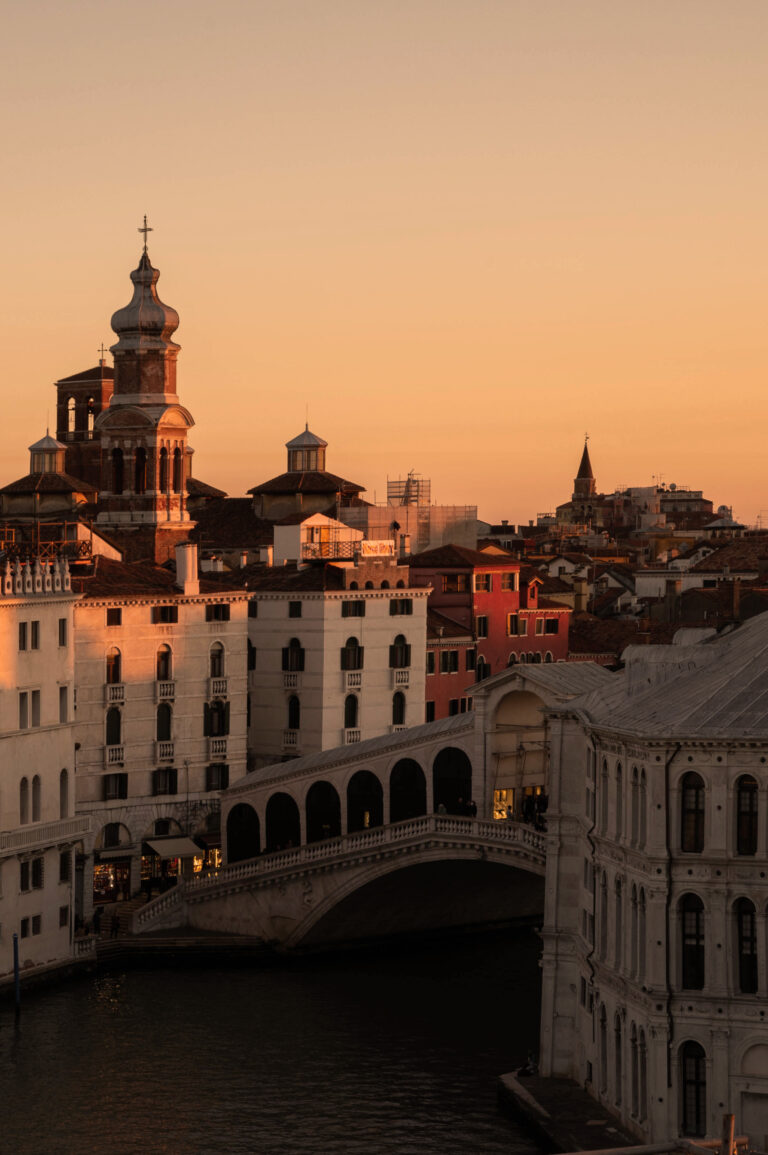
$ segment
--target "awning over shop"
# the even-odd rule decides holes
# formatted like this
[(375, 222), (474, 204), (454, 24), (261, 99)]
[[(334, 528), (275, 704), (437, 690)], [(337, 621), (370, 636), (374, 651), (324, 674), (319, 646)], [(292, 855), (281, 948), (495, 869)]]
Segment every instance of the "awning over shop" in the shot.
[(102, 863), (106, 863), (118, 859), (129, 858), (136, 854), (136, 846), (119, 846), (111, 848), (103, 848), (94, 850), (94, 860)]
[(199, 846), (189, 837), (177, 837), (165, 839), (147, 840), (147, 844), (153, 851), (163, 859), (180, 858), (195, 856), (200, 856), (204, 853)]

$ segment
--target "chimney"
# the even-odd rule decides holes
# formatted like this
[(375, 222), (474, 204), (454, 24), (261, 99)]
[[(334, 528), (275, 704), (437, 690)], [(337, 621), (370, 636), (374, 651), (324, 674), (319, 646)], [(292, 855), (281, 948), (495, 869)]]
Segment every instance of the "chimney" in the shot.
[(198, 551), (196, 543), (184, 542), (175, 546), (176, 570), (176, 585), (185, 595), (194, 595), (199, 594), (200, 590), (198, 575)]
[(588, 595), (588, 584), (586, 578), (582, 577), (574, 578), (574, 613), (583, 613), (587, 611)]

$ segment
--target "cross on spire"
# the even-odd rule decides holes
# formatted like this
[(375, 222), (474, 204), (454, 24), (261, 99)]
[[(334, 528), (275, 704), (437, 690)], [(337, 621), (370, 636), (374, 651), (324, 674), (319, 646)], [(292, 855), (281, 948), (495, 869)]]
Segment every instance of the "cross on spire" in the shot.
[(143, 249), (144, 253), (147, 253), (147, 239), (149, 231), (154, 231), (153, 228), (147, 225), (147, 215), (144, 213), (143, 222), (143, 226), (138, 228), (137, 230), (144, 235), (144, 245)]
[(105, 360), (106, 349), (104, 345), (103, 341), (98, 351), (100, 355), (100, 358), (102, 362)]

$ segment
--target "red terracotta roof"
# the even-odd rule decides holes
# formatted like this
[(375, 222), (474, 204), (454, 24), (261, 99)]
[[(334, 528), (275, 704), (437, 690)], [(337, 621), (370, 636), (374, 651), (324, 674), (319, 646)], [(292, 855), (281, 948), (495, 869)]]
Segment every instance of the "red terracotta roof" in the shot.
[(344, 479), (326, 471), (312, 471), (304, 472), (290, 471), (251, 488), (247, 492), (253, 494), (270, 494), (317, 493), (321, 494), (330, 493), (356, 494), (363, 491), (366, 487)]
[(512, 565), (517, 569), (517, 564), (514, 559), (499, 556), (495, 557), (463, 546), (448, 544), (413, 555), (408, 560), (408, 564), (414, 568), (431, 568), (435, 567), (456, 568), (495, 567)]
[(470, 642), (474, 641), (471, 629), (432, 609), (428, 609), (427, 616), (427, 637), (434, 640), (459, 639), (466, 639)]
[(248, 498), (222, 498), (209, 501), (193, 513), (196, 524), (189, 537), (200, 544), (201, 548), (212, 549), (239, 548), (253, 548), (273, 544), (273, 523), (254, 515), (252, 499)]
[(87, 482), (75, 478), (65, 473), (47, 473), (35, 472), (8, 484), (0, 489), (0, 493), (17, 493), (21, 494), (42, 493), (69, 493), (76, 492), (86, 494), (97, 494), (97, 488)]
[(188, 494), (192, 497), (202, 496), (200, 497), (224, 498), (227, 496), (226, 492), (201, 481), (199, 478), (189, 477), (186, 483), (186, 489)]
[(114, 378), (114, 368), (105, 366), (98, 366), (69, 376), (58, 379), (57, 384), (95, 380), (110, 379)]

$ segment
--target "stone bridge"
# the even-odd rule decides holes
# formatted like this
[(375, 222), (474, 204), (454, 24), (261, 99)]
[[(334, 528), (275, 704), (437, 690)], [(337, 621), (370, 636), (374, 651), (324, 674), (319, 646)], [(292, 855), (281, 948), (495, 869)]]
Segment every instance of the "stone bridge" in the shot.
[(387, 936), (459, 927), (507, 923), (539, 916), (543, 909), (546, 837), (522, 824), (429, 814), (262, 855), (224, 867), (210, 876), (188, 879), (141, 910), (134, 921), (138, 933), (186, 926), (201, 930), (258, 935), (267, 943), (286, 949), (349, 945)]

